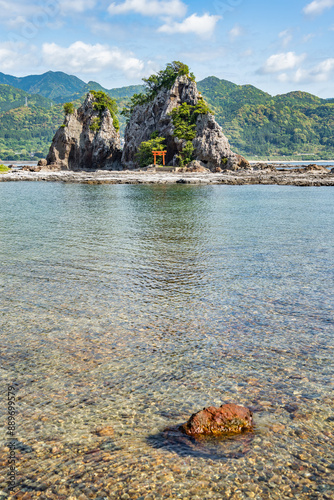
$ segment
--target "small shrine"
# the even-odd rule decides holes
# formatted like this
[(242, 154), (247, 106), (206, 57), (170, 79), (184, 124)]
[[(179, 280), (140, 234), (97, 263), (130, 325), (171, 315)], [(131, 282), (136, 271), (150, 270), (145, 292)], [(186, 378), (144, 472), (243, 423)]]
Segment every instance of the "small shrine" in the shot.
[(162, 156), (163, 158), (163, 166), (165, 166), (165, 156), (167, 152), (168, 151), (160, 151), (152, 150), (152, 153), (154, 157), (154, 165), (156, 165), (157, 156)]

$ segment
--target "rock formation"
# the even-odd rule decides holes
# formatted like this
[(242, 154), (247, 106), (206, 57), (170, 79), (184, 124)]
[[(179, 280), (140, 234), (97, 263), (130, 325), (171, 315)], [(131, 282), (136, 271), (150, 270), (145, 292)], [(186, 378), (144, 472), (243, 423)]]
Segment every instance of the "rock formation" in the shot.
[(252, 412), (248, 409), (242, 406), (234, 404), (225, 404), (218, 408), (214, 407), (208, 407), (192, 415), (186, 424), (181, 426), (181, 430), (189, 436), (214, 435), (219, 435), (233, 433), (238, 433), (253, 430), (253, 425)]
[(95, 98), (92, 93), (88, 93), (84, 103), (79, 109), (66, 114), (64, 124), (59, 128), (54, 137), (46, 160), (48, 167), (53, 169), (68, 170), (101, 169), (117, 170), (121, 169), (121, 164), (120, 133), (116, 131), (110, 111), (106, 108), (100, 113), (94, 107)]
[[(184, 103), (193, 106), (197, 105), (202, 98), (194, 81), (186, 76), (178, 76), (170, 89), (163, 87), (152, 101), (135, 107), (125, 130), (125, 144), (122, 156), (122, 163), (125, 168), (132, 169), (137, 167), (136, 154), (141, 143), (150, 139), (152, 133), (157, 131), (159, 136), (165, 137), (167, 147), (166, 164), (171, 165), (177, 165), (177, 156), (183, 149), (185, 141), (174, 136), (174, 127), (170, 112)], [(202, 166), (214, 171), (229, 169), (248, 168), (249, 164), (245, 159), (231, 151), (228, 141), (211, 113), (198, 115), (196, 123), (196, 136), (192, 142), (194, 149), (193, 159), (201, 162)]]

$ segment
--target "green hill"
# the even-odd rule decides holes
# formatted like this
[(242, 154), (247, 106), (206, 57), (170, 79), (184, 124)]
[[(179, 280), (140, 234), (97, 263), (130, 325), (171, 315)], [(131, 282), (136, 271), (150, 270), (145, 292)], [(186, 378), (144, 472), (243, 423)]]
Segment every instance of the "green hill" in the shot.
[[(44, 157), (47, 153), (54, 134), (57, 129), (63, 120), (63, 113), (62, 106), (53, 104), (52, 101), (42, 96), (29, 94), (21, 89), (17, 89), (9, 85), (0, 85), (0, 159), (9, 161), (22, 159), (26, 160)], [(25, 105), (27, 97), (27, 106)]]
[(61, 72), (54, 72), (50, 71), (41, 75), (32, 75), (24, 77), (16, 77), (0, 73), (0, 84), (8, 84), (32, 94), (38, 94), (53, 100), (55, 100), (60, 97), (69, 96), (77, 92), (84, 92), (85, 83), (77, 77)]
[(30, 106), (36, 106), (40, 107), (51, 108), (53, 104), (51, 100), (37, 94), (32, 95), (20, 89), (7, 85), (0, 84), (0, 112), (7, 111), (11, 109), (20, 107), (25, 106), (26, 102)]
[[(215, 113), (216, 118), (230, 142), (233, 150), (249, 158), (268, 159), (301, 159), (310, 160), (334, 158), (334, 99), (322, 99), (305, 92), (296, 91), (274, 97), (251, 85), (239, 85), (211, 76), (199, 82), (198, 87), (203, 96)], [(102, 90), (115, 99), (120, 111), (134, 93), (142, 92), (143, 86), (135, 85), (114, 89), (106, 89), (96, 82), (91, 81), (86, 83), (76, 77), (60, 72), (49, 72), (42, 75), (34, 75), (20, 78), (0, 73), (0, 160), (30, 159), (33, 152), (35, 157), (46, 156), (53, 136), (63, 119), (62, 103), (71, 101), (78, 107), (89, 90)], [(125, 117), (119, 116), (122, 134), (125, 127)], [(27, 97), (28, 107), (24, 106)]]
[(334, 104), (332, 99), (326, 100), (304, 92), (296, 91), (274, 97), (250, 85), (239, 86), (215, 77), (209, 77), (198, 83), (198, 88), (215, 113), (216, 118), (228, 138), (233, 149), (249, 158), (268, 159), (301, 159), (310, 160), (334, 158)]

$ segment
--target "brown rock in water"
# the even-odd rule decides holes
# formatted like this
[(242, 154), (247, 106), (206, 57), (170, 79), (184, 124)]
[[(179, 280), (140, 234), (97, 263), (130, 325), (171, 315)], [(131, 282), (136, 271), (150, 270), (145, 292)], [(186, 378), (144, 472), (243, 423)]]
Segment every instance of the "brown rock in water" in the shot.
[[(125, 143), (122, 155), (122, 163), (125, 169), (134, 169), (139, 166), (136, 156), (141, 143), (150, 139), (152, 133), (156, 132), (165, 139), (167, 153), (166, 158), (166, 165), (178, 166), (178, 156), (187, 142), (174, 136), (174, 125), (170, 114), (176, 108), (185, 103), (191, 106), (197, 105), (202, 99), (195, 82), (190, 78), (184, 75), (177, 77), (171, 88), (162, 88), (153, 100), (135, 107), (125, 130)], [(196, 136), (193, 140), (194, 152), (193, 156), (194, 160), (200, 162), (203, 167), (213, 171), (219, 168), (237, 170), (241, 168), (250, 168), (248, 161), (231, 151), (228, 140), (212, 114), (199, 114), (196, 121)]]
[(101, 437), (104, 436), (112, 436), (114, 433), (114, 431), (112, 427), (111, 426), (107, 426), (105, 427), (101, 427), (96, 429), (95, 433), (99, 436)]
[(234, 404), (225, 404), (217, 408), (212, 406), (204, 409), (192, 415), (186, 424), (181, 426), (181, 430), (190, 436), (209, 435), (219, 435), (233, 433), (240, 433), (246, 431), (251, 431), (253, 428), (253, 423), (252, 412), (248, 409), (242, 406)]
[[(108, 169), (111, 170), (117, 170), (121, 169), (120, 161), (121, 157), (120, 140), (120, 133), (115, 129), (110, 111), (106, 109), (100, 114), (94, 107), (95, 98), (92, 93), (88, 93), (83, 105), (71, 113), (66, 114), (64, 123), (57, 131), (53, 139), (47, 158), (47, 165), (55, 169), (55, 165), (60, 170)], [(98, 129), (95, 129), (93, 125), (100, 121)]]

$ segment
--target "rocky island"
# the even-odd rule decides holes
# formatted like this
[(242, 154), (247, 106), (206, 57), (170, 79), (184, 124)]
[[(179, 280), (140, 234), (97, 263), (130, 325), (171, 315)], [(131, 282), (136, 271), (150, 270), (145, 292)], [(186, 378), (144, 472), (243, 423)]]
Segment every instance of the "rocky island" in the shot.
[[(37, 167), (25, 167), (20, 171), (11, 171), (0, 176), (0, 181), (29, 180), (98, 183), (165, 183), (214, 184), (265, 184), (330, 186), (334, 184), (334, 172), (318, 165), (305, 165), (299, 169), (277, 168), (267, 164), (251, 165), (245, 158), (231, 151), (229, 142), (197, 88), (194, 76), (182, 62), (175, 61), (145, 80), (145, 92), (133, 95), (129, 104), (121, 113), (127, 117), (123, 151), (121, 145), (116, 102), (102, 91), (90, 91), (82, 105), (76, 110), (71, 102), (64, 105), (65, 116), (64, 122), (54, 136), (47, 158), (40, 161)], [(166, 168), (153, 164), (152, 150), (166, 152)]]
[(55, 134), (46, 160), (40, 162), (40, 166), (46, 167), (50, 170), (65, 170), (80, 171), (88, 168), (94, 170), (98, 168), (104, 168), (112, 170), (118, 170), (122, 167), (120, 163), (121, 157), (119, 126), (116, 116), (115, 102), (102, 92), (90, 91), (81, 107), (76, 111), (71, 103), (64, 106), (65, 116), (64, 122)]

